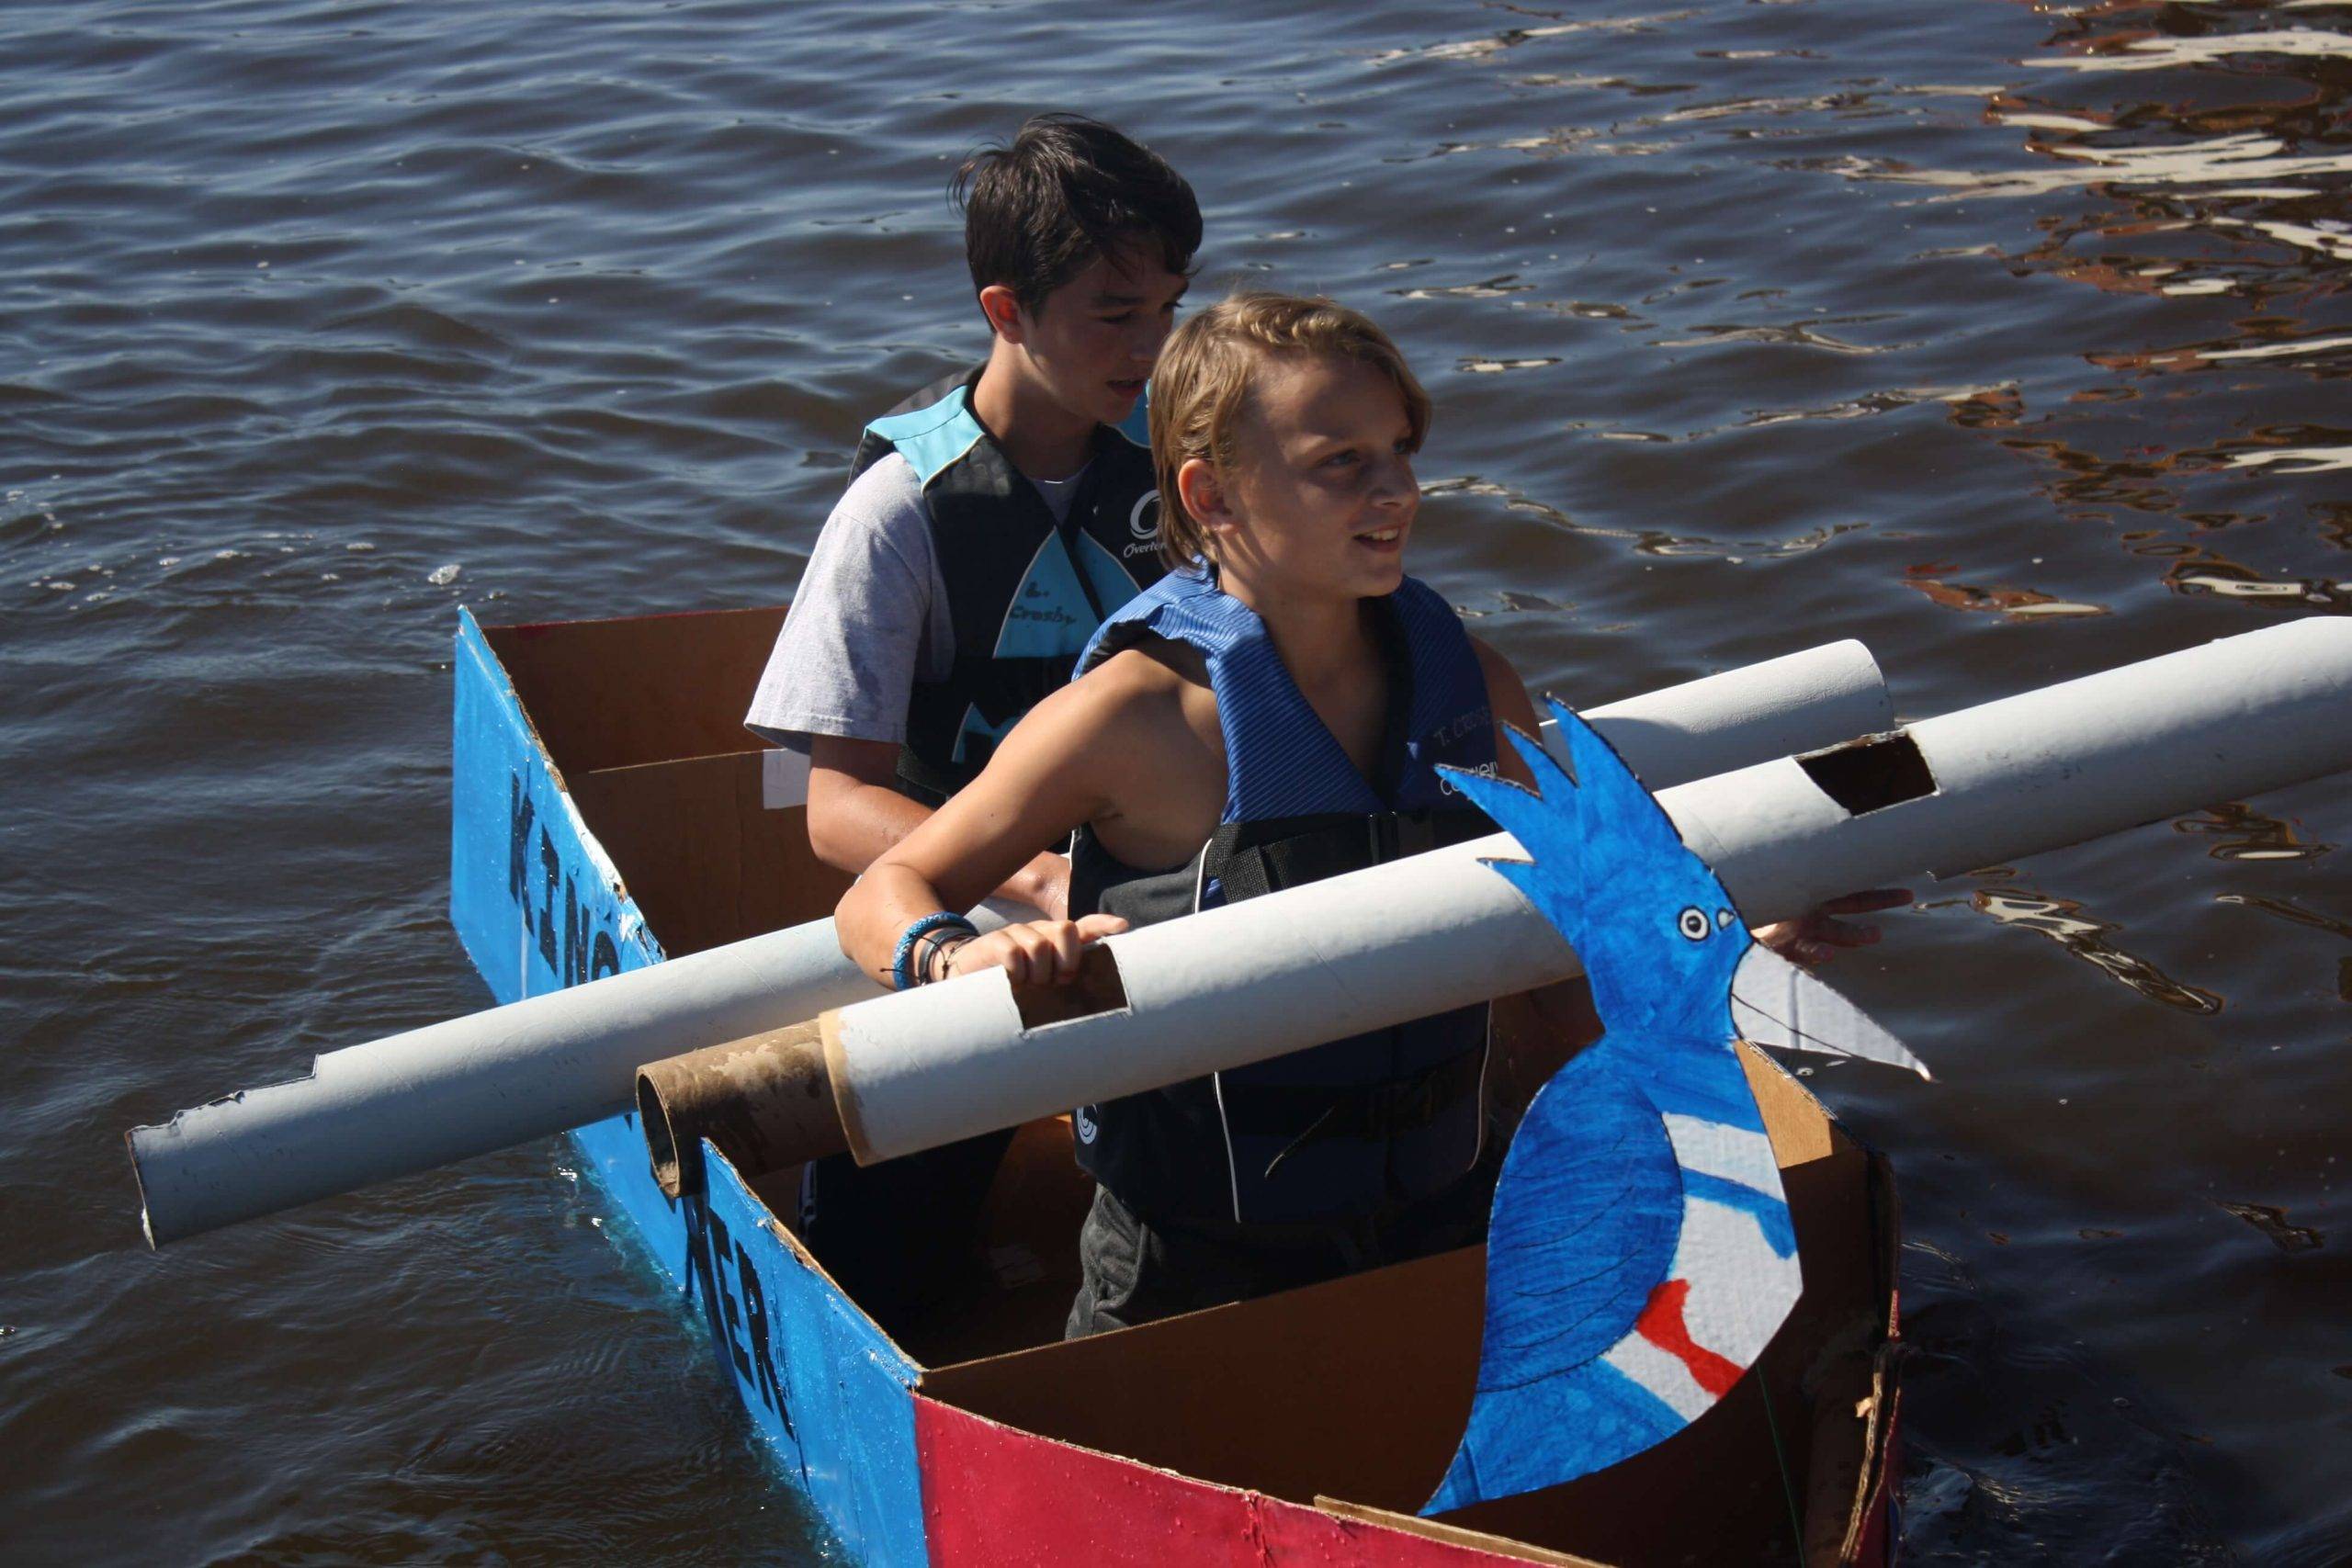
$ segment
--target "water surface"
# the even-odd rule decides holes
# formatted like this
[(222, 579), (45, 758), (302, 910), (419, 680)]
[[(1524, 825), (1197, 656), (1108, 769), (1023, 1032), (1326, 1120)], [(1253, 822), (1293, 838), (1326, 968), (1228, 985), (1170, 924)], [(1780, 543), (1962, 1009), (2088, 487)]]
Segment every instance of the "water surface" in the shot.
[[(120, 1130), (484, 999), (445, 923), (448, 649), (458, 604), (499, 622), (768, 603), (789, 595), (864, 418), (985, 346), (943, 186), (961, 151), (1038, 107), (1080, 107), (1126, 124), (1189, 173), (1208, 210), (1205, 278), (1332, 291), (1390, 326), (1438, 399), (1415, 561), (1537, 685), (1593, 702), (1841, 636), (1867, 640), (1913, 716), (2352, 603), (2351, 6), (2302, 3), (1486, 5), (1092, 6), (221, 3), (11, 6), (0, 28), (0, 959), (13, 1077), (0, 1205), (0, 1421), (9, 1561), (824, 1560), (829, 1550), (718, 1393), (701, 1343), (549, 1142), (149, 1256), (140, 1243)], [(1917, 1562), (2332, 1562), (2352, 1553), (2346, 1100), (2352, 1010), (2352, 809), (2338, 781), (2213, 809), (1936, 886), (1839, 982), (1940, 1068), (1933, 1086), (1865, 1067), (1820, 1068), (1811, 1082), (1897, 1166), (1906, 1209), (1905, 1547)]]

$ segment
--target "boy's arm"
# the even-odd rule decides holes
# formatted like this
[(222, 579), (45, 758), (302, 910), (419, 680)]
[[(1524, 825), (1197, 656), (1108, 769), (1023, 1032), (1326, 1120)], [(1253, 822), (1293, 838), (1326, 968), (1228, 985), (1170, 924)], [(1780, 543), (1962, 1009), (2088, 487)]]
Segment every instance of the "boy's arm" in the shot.
[(1535, 779), (1507, 738), (1506, 727), (1518, 728), (1532, 738), (1540, 735), (1540, 721), (1523, 683), (1502, 654), (1475, 636), (1469, 639), (1480, 663), (1496, 729), (1495, 745), (1498, 775), (1532, 788)]
[[(980, 775), (877, 859), (836, 908), (837, 929), (843, 952), (887, 983), (900, 932), (931, 912), (965, 909), (1035, 861), (1038, 845), (1061, 841), (1080, 824), (1111, 815), (1155, 765), (1156, 750), (1182, 721), (1172, 710), (1156, 714), (1120, 671), (1105, 669), (1057, 691), (1037, 705), (999, 744)], [(1056, 919), (1007, 928), (974, 942), (956, 970), (1001, 964), (1016, 982), (1069, 979), (1084, 940), (1125, 928), (1116, 917), (1094, 915), (1076, 923)]]
[[(930, 814), (928, 807), (899, 794), (892, 784), (911, 689), (926, 654), (935, 665), (944, 660), (952, 630), (941, 604), (922, 487), (901, 457), (887, 457), (855, 479), (826, 521), (744, 722), (762, 738), (810, 754), (808, 823), (811, 848), (821, 862), (860, 874)], [(1067, 899), (1067, 865), (1058, 856), (1044, 855), (1018, 871), (998, 892), (1055, 917)]]
[[(933, 809), (899, 793), (893, 784), (899, 749), (898, 742), (820, 735), (811, 737), (808, 814), (810, 845), (820, 862), (860, 874), (932, 817)], [(995, 895), (1032, 907), (1049, 919), (1062, 919), (1067, 911), (1069, 864), (1062, 855), (1048, 852), (1038, 854), (995, 888)]]

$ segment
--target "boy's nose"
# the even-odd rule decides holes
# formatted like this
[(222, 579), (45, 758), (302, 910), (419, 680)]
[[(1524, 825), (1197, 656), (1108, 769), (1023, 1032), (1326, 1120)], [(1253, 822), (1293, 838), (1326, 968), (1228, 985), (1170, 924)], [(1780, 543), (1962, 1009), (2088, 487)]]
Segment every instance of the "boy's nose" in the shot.
[(1393, 506), (1417, 504), (1419, 492), (1417, 479), (1409, 458), (1396, 457), (1378, 464), (1373, 480), (1372, 498), (1375, 504)]

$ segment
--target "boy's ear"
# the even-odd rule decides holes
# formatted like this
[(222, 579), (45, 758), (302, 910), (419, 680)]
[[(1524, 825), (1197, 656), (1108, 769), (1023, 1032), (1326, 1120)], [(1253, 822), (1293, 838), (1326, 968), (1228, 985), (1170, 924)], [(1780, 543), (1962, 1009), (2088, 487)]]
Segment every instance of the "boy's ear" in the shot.
[(1187, 459), (1176, 473), (1176, 488), (1185, 512), (1208, 530), (1232, 526), (1236, 521), (1230, 512), (1217, 471), (1212, 464), (1198, 457)]
[(1023, 313), (1013, 290), (1006, 285), (991, 284), (979, 290), (978, 299), (985, 315), (996, 334), (1015, 344), (1022, 344), (1025, 335)]

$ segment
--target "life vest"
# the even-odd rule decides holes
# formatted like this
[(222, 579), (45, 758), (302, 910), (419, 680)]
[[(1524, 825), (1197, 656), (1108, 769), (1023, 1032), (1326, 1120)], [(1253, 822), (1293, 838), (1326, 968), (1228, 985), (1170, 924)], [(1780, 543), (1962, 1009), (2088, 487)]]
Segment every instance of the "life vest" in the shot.
[(933, 383), (866, 428), (854, 461), (853, 478), (894, 449), (910, 464), (923, 491), (939, 573), (949, 600), (956, 656), (944, 680), (914, 683), (898, 771), (901, 791), (935, 806), (978, 775), (1003, 734), (1042, 699), (1067, 682), (1077, 657), (1105, 616), (1160, 575), (1158, 490), (1144, 428), (1143, 402), (1122, 428), (1097, 427), (1088, 468), (1062, 524), (973, 412), (970, 395), (979, 372), (970, 370)]
[[(1173, 573), (1112, 616), (1085, 653), (1082, 671), (1149, 633), (1186, 643), (1204, 653), (1225, 734), (1228, 783), (1221, 827), (1198, 857), (1173, 871), (1145, 873), (1114, 860), (1086, 828), (1074, 840), (1070, 918), (1100, 909), (1145, 924), (1491, 833), (1493, 825), (1436, 771), (1438, 763), (1490, 770), (1495, 760), (1493, 722), (1480, 663), (1458, 617), (1436, 592), (1411, 578), (1379, 605), (1390, 696), (1376, 783), (1361, 774), (1293, 681), (1260, 617), (1198, 572)], [(1481, 1151), (1488, 1010), (1482, 1004), (1340, 1041), (1151, 1092), (1080, 1108), (1073, 1116), (1079, 1162), (1140, 1217), (1160, 1224), (1190, 1217), (1272, 1225), (1357, 1221), (1443, 1190), (1470, 1172)]]

